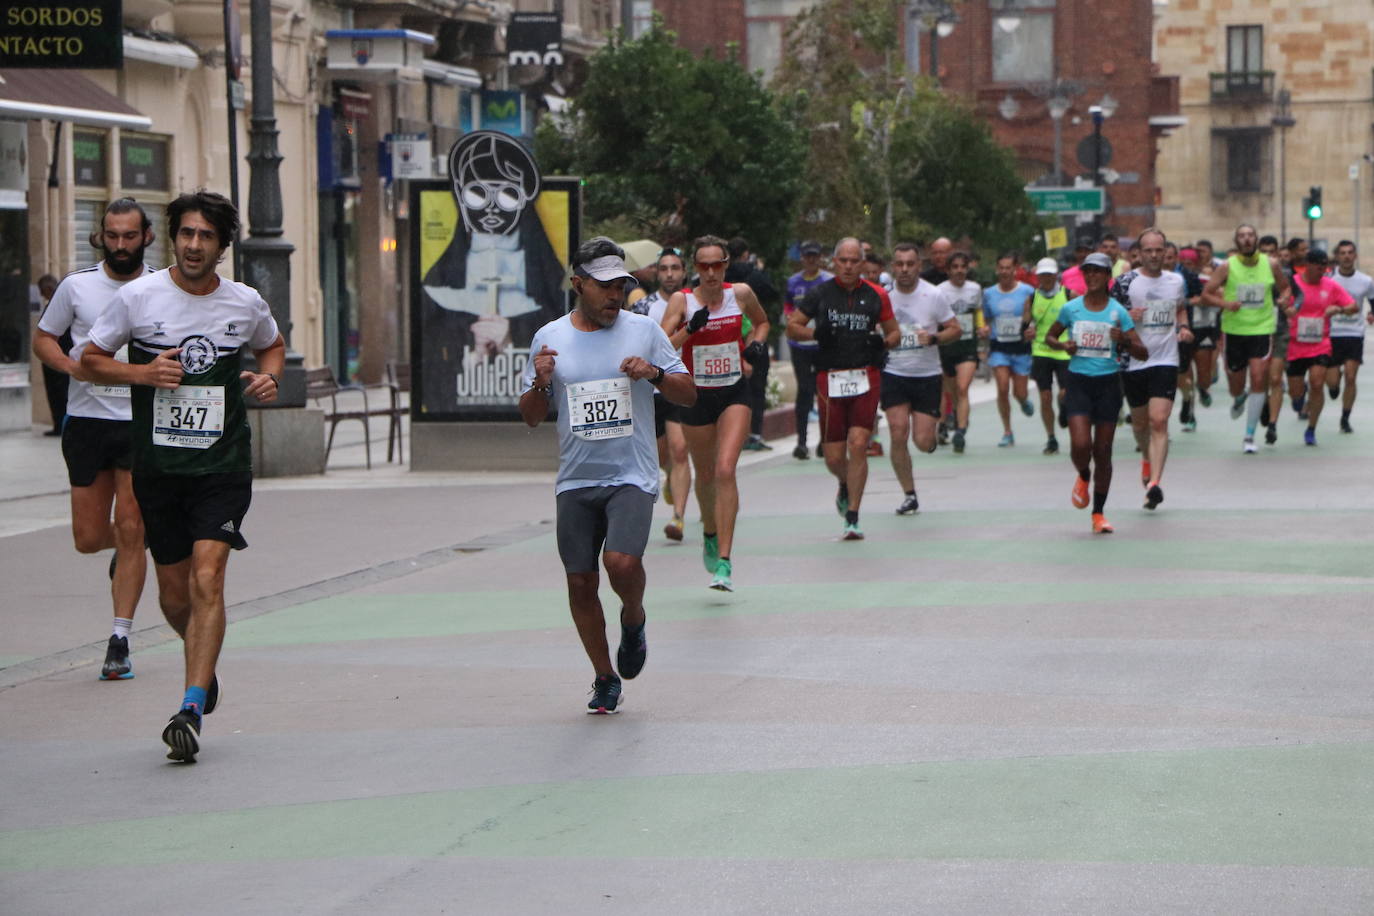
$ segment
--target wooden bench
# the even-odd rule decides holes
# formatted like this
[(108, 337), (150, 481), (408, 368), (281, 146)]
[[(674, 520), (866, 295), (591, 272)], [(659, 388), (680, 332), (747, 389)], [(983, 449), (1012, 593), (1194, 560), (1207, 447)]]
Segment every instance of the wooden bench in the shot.
[[(360, 422), (364, 428), (366, 464), (371, 469), (370, 448), (370, 417), (388, 418), (391, 424), (391, 431), (399, 441), (399, 399), (395, 386), (389, 383), (370, 385), (340, 385), (329, 367), (306, 369), (307, 396), (326, 410), (324, 418), (329, 427), (325, 459), (326, 467), (337, 424), (354, 419)], [(385, 402), (379, 405), (379, 392), (386, 392)], [(391, 460), (390, 438), (387, 461)]]

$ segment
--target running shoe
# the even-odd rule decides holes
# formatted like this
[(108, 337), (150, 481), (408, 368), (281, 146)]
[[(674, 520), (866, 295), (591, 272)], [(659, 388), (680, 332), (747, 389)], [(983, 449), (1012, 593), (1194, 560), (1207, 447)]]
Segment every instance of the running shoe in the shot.
[(751, 434), (744, 444), (743, 449), (751, 451), (759, 451), (772, 450), (772, 446), (768, 445), (761, 435)]
[(1142, 460), (1141, 465), (1141, 481), (1143, 487), (1148, 487), (1151, 479), (1151, 468), (1149, 460)]
[(1291, 405), (1294, 412), (1300, 415), (1304, 412), (1304, 408), (1306, 403), (1306, 393), (1305, 393), (1291, 399)]
[(1328, 387), (1328, 391), (1329, 397), (1333, 401), (1339, 398), (1340, 393), (1340, 389), (1337, 387)]
[(914, 494), (907, 495), (896, 511), (896, 515), (915, 515), (919, 508), (917, 496)]
[(815, 456), (818, 458), (824, 458), (823, 443), (818, 443), (815, 449)]
[(1195, 418), (1190, 417), (1190, 418), (1182, 423), (1182, 431), (1191, 433), (1196, 431), (1197, 423)]
[(732, 575), (732, 564), (730, 560), (720, 559), (714, 572), (713, 578), (709, 586), (713, 590), (733, 592)]
[(1114, 529), (1102, 513), (1096, 513), (1092, 515), (1092, 530), (1094, 534), (1109, 534), (1114, 533)]
[(1265, 436), (1265, 443), (1268, 445), (1274, 445), (1277, 441), (1277, 424), (1269, 424), (1266, 429)]
[(220, 682), (218, 681), (217, 672), (212, 675), (212, 680), (207, 690), (205, 705), (203, 714), (208, 715), (214, 712), (220, 700), (221, 696)]
[(621, 640), (617, 651), (616, 668), (623, 679), (633, 679), (642, 671), (647, 657), (647, 643), (645, 633), (645, 625), (641, 623), (636, 627), (621, 627)]
[(1010, 433), (1006, 433), (1000, 440), (997, 447), (1011, 447), (1015, 445), (1014, 435)]
[(1071, 492), (1071, 501), (1073, 506), (1079, 509), (1086, 508), (1090, 502), (1088, 481), (1084, 480), (1080, 476), (1076, 476)]
[(792, 450), (792, 455), (794, 459), (803, 460), (809, 460), (810, 456), (810, 452), (805, 444), (799, 444)]
[(850, 541), (857, 540), (863, 540), (865, 536), (857, 523), (846, 523), (843, 531), (842, 540)]
[(1048, 455), (1053, 455), (1059, 453), (1059, 445), (1056, 438), (1052, 436), (1048, 439), (1044, 448), (1041, 454)]
[(1026, 417), (1030, 417), (1034, 415), (1034, 407), (1030, 399), (1029, 398), (1020, 400), (1019, 404), (1022, 412)]
[(1304, 433), (1304, 442), (1306, 446), (1315, 446), (1317, 445), (1314, 428), (1308, 427)]
[(107, 647), (107, 651), (100, 675), (100, 680), (130, 679), (134, 677), (129, 656), (128, 640), (124, 637), (111, 635)]
[(200, 749), (199, 744), (201, 717), (193, 707), (185, 707), (177, 712), (169, 721), (162, 734), (162, 739), (169, 749), (166, 757), (171, 760), (189, 763), (193, 763)]
[(1164, 495), (1161, 487), (1156, 483), (1147, 489), (1146, 497), (1144, 508), (1148, 510), (1153, 510), (1164, 501)]
[(956, 429), (952, 437), (952, 447), (955, 454), (964, 454), (966, 444), (965, 435), (963, 431)]
[(620, 678), (612, 673), (605, 675), (598, 675), (593, 684), (591, 693), (592, 697), (588, 704), (588, 714), (615, 714), (622, 699), (622, 683)]
[(1260, 424), (1268, 427), (1271, 423), (1270, 407), (1267, 398), (1262, 407), (1260, 418)]
[(1198, 398), (1204, 408), (1210, 408), (1212, 404), (1212, 397), (1209, 390), (1198, 388)]
[(670, 522), (665, 525), (664, 529), (664, 533), (667, 538), (674, 541), (682, 541), (684, 533), (684, 523), (682, 517), (675, 514)]
[(847, 514), (849, 502), (848, 499), (847, 485), (841, 483), (837, 490), (837, 494), (835, 500), (835, 506), (838, 514), (843, 517)]
[(1252, 437), (1246, 437), (1243, 441), (1243, 454), (1255, 454), (1258, 450)]
[(1230, 412), (1231, 419), (1239, 419), (1245, 409), (1247, 395), (1244, 394), (1234, 397)]
[(719, 559), (718, 535), (703, 535), (703, 563), (707, 572), (714, 573), (716, 569)]
[(1183, 400), (1180, 410), (1180, 421), (1185, 424), (1191, 419), (1193, 414), (1192, 407), (1192, 399), (1188, 398)]
[(867, 457), (884, 457), (884, 450), (880, 441), (871, 441), (868, 446), (866, 453)]
[(1348, 419), (1342, 418), (1340, 421), (1340, 433), (1347, 434), (1353, 433), (1353, 429)]

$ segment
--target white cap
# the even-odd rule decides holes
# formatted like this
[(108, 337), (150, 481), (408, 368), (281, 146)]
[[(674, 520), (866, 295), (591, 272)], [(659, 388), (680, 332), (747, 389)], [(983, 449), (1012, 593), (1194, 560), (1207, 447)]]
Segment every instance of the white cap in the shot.
[(576, 272), (603, 282), (623, 278), (627, 279), (626, 288), (631, 289), (638, 286), (638, 281), (626, 269), (623, 259), (614, 255), (607, 255), (592, 260), (577, 267)]
[(1047, 257), (1040, 260), (1036, 265), (1034, 272), (1037, 275), (1048, 274), (1057, 275), (1059, 272), (1059, 265), (1053, 258)]

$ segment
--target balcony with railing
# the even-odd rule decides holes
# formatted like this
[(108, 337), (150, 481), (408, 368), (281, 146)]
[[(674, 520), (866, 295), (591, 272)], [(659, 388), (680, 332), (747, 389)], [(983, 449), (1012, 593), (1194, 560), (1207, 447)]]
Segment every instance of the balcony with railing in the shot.
[(1210, 74), (1210, 92), (1212, 104), (1238, 103), (1249, 104), (1271, 102), (1274, 96), (1274, 72), (1269, 70), (1261, 71), (1238, 71), (1214, 72)]

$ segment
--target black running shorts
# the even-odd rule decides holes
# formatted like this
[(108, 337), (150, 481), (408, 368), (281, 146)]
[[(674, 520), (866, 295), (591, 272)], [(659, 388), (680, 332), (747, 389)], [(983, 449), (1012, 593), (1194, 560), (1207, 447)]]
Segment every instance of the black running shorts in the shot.
[(193, 476), (183, 475), (133, 475), (133, 485), (143, 518), (148, 546), (155, 562), (161, 565), (175, 564), (190, 557), (196, 540), (215, 540), (227, 543), (238, 551), (248, 546), (241, 533), (241, 526), (252, 500), (252, 472), (242, 471)]
[(1066, 387), (1069, 361), (1065, 359), (1059, 359), (1043, 356), (1032, 356), (1031, 377), (1040, 391), (1047, 391), (1052, 389), (1052, 385), (1057, 383), (1062, 392)]
[(727, 408), (736, 404), (749, 406), (748, 379), (742, 378), (733, 384), (723, 387), (697, 387), (697, 398), (695, 404), (689, 407), (678, 407), (675, 420), (689, 426), (705, 426), (715, 424)]
[(1361, 365), (1363, 360), (1364, 337), (1355, 337), (1334, 336), (1330, 337), (1332, 348), (1332, 366), (1342, 366), (1347, 362), (1352, 361)]
[(1122, 377), (1125, 398), (1130, 407), (1134, 408), (1147, 406), (1150, 399), (1161, 398), (1173, 401), (1176, 397), (1178, 377), (1178, 367), (1170, 365), (1149, 367), (1125, 372)]
[(74, 487), (87, 487), (92, 485), (101, 471), (113, 469), (129, 470), (131, 458), (131, 423), (127, 421), (73, 416), (68, 415), (62, 429), (62, 451), (68, 470), (69, 484)]
[(1119, 373), (1098, 376), (1086, 375), (1069, 371), (1062, 409), (1065, 417), (1087, 416), (1093, 424), (1116, 423), (1122, 404), (1122, 389)]
[(1246, 335), (1227, 333), (1225, 340), (1225, 355), (1227, 369), (1232, 372), (1241, 372), (1247, 370), (1250, 359), (1262, 359), (1271, 357), (1273, 350), (1273, 343), (1271, 335)]
[(943, 380), (940, 374), (924, 377), (909, 377), (883, 372), (881, 378), (880, 403), (883, 410), (903, 404), (908, 405), (913, 412), (925, 414), (938, 419), (943, 389)]

